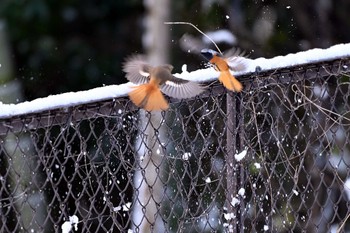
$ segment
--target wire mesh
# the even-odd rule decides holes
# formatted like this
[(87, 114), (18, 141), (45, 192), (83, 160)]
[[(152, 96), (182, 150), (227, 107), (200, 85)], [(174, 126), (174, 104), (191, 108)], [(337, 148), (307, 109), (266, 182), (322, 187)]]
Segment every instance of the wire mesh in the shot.
[(350, 214), (349, 206), (350, 190), (350, 94), (349, 59), (342, 59), (248, 75), (239, 77), (245, 87), (244, 91), (238, 94), (227, 91), (217, 83), (211, 84), (205, 93), (190, 100), (170, 100), (171, 108), (166, 112), (150, 113), (135, 108), (127, 98), (122, 98), (63, 109), (0, 119), (0, 232), (139, 232), (329, 232), (335, 229), (350, 231), (350, 224), (346, 222)]

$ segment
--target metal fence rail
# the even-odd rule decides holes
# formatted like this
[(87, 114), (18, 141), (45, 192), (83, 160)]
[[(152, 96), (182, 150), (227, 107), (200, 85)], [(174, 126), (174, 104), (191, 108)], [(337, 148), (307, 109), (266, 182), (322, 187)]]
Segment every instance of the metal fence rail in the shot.
[(349, 216), (350, 180), (350, 118), (350, 58), (287, 68), (239, 77), (245, 88), (243, 92), (238, 94), (227, 91), (217, 83), (211, 84), (206, 92), (194, 99), (181, 101), (171, 100), (171, 108), (165, 112), (153, 114), (136, 109), (127, 97), (117, 99), (0, 120), (0, 232), (66, 232), (70, 229), (77, 232), (299, 232), (328, 232), (332, 229), (350, 230), (350, 224), (346, 223)]

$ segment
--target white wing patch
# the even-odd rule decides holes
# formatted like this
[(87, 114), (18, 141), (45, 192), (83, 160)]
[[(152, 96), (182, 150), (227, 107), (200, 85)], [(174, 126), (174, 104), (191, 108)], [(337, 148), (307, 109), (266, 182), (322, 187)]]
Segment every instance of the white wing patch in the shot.
[(150, 74), (149, 73), (142, 70), (139, 70), (139, 74), (145, 77), (148, 77)]
[(234, 56), (232, 57), (226, 58), (226, 61), (229, 67), (234, 71), (242, 71), (246, 70), (249, 65), (249, 63), (253, 60), (243, 57), (238, 56)]
[(179, 84), (172, 81), (169, 81), (169, 80), (165, 82), (165, 84), (173, 87), (178, 88), (182, 87), (184, 84)]
[(204, 89), (204, 88), (197, 83), (191, 82), (192, 81), (184, 82), (180, 82), (178, 83), (168, 80), (161, 87), (162, 92), (171, 97), (181, 99), (187, 98), (191, 98), (201, 93)]

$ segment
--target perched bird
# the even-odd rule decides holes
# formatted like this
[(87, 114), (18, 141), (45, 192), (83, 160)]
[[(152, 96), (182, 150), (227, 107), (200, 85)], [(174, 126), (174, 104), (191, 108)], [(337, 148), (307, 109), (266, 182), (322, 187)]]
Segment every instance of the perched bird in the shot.
[(162, 92), (171, 97), (180, 99), (193, 97), (199, 94), (203, 91), (203, 87), (196, 83), (178, 78), (174, 77), (171, 72), (173, 70), (173, 66), (168, 64), (157, 66), (152, 66), (146, 62), (145, 56), (139, 55), (135, 55), (126, 59), (126, 61), (123, 66), (123, 70), (126, 74), (126, 78), (131, 82), (140, 85), (135, 87), (129, 94), (129, 97), (136, 106), (143, 108), (148, 111), (159, 110), (165, 110), (169, 108), (168, 103), (162, 93)]
[(235, 51), (233, 55), (226, 58), (221, 57), (218, 52), (215, 51), (210, 49), (202, 49), (201, 54), (213, 65), (216, 70), (220, 72), (219, 79), (220, 82), (228, 89), (232, 91), (239, 92), (241, 91), (243, 87), (241, 83), (231, 74), (230, 70), (237, 71), (241, 71), (245, 69), (246, 67), (246, 60), (243, 56), (239, 55), (239, 51)]

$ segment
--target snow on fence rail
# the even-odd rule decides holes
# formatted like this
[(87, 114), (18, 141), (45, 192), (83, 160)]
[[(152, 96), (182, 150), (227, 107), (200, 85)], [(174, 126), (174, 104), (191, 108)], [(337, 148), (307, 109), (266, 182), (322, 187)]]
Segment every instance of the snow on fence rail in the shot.
[[(188, 100), (170, 100), (171, 106), (169, 110), (160, 114), (151, 114), (138, 109), (130, 102), (126, 95), (130, 84), (50, 97), (16, 105), (1, 105), (0, 124), (0, 232), (7, 232), (132, 232), (326, 232), (350, 229), (347, 219), (350, 215), (349, 203), (350, 191), (350, 67), (349, 45), (339, 45), (326, 50), (314, 50), (278, 58), (252, 60), (249, 72), (238, 76), (244, 86), (244, 91), (238, 94), (229, 92), (215, 81), (202, 95)], [(217, 74), (209, 68), (188, 73), (184, 71), (178, 76), (200, 80), (204, 73), (211, 81)], [(260, 66), (263, 71), (255, 73), (256, 66)], [(277, 63), (284, 65), (279, 69)]]

